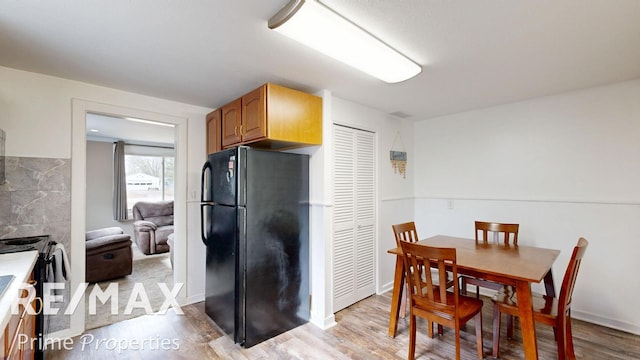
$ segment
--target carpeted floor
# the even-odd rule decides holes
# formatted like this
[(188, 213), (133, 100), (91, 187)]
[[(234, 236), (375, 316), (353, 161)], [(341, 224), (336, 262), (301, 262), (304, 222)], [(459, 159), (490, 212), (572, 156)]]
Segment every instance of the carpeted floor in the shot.
[[(146, 310), (141, 307), (144, 303), (142, 295), (146, 294), (153, 312), (157, 312), (166, 298), (157, 284), (165, 282), (170, 292), (173, 288), (173, 274), (169, 257), (169, 253), (147, 256), (143, 254), (134, 246), (133, 251), (133, 271), (131, 275), (122, 278), (95, 284), (90, 284), (85, 292), (85, 329), (92, 329), (140, 316), (146, 314)], [(112, 314), (111, 308), (113, 299), (109, 299), (104, 305), (99, 299), (94, 297), (96, 306), (95, 313), (90, 313), (89, 303), (91, 298), (89, 295), (95, 286), (99, 286), (104, 292), (111, 283), (118, 283), (118, 295), (117, 314)], [(145, 291), (136, 295), (132, 300), (136, 305), (129, 315), (124, 313), (136, 283), (141, 283)]]

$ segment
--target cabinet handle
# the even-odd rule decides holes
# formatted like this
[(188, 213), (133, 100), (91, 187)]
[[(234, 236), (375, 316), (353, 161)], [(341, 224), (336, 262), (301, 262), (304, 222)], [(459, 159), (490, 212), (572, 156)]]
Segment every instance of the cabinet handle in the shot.
[(240, 132), (241, 136), (245, 136), (246, 134), (246, 132), (243, 132), (243, 125), (240, 125)]
[(234, 128), (234, 134), (237, 138), (238, 134), (238, 128), (236, 125)]

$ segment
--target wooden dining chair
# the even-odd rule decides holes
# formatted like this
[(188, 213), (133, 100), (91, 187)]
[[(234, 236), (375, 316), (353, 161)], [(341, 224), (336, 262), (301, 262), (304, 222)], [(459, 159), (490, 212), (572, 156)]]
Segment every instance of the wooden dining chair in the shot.
[[(479, 358), (483, 360), (482, 329), (482, 300), (460, 295), (457, 286), (453, 286), (453, 291), (447, 291), (447, 287), (437, 286), (434, 275), (440, 284), (447, 282), (448, 271), (453, 273), (454, 278), (457, 278), (456, 249), (431, 247), (405, 241), (400, 241), (406, 272), (406, 278), (410, 291), (410, 340), (408, 354), (408, 360), (415, 360), (416, 334), (416, 316), (426, 319), (429, 325), (428, 332), (429, 337), (433, 337), (433, 323), (453, 328), (455, 332), (456, 360), (460, 359), (460, 328), (471, 319), (475, 319), (477, 353)], [(427, 271), (422, 274), (422, 264), (431, 264), (437, 271)]]
[(413, 243), (419, 241), (414, 221), (404, 223), (392, 225), (392, 227), (395, 237), (397, 247), (400, 247), (400, 241), (405, 241)]
[[(569, 359), (574, 360), (575, 356), (572, 337), (570, 311), (571, 309), (572, 295), (580, 265), (588, 244), (586, 239), (580, 238), (573, 251), (564, 276), (559, 297), (557, 298), (539, 294), (532, 294), (534, 317), (534, 321), (554, 327), (559, 360)], [(511, 287), (505, 287), (493, 297), (494, 310), (493, 329), (493, 356), (498, 358), (500, 335), (500, 318), (502, 313), (517, 316), (519, 312), (516, 299)]]
[[(475, 236), (476, 244), (487, 244), (490, 242), (503, 244), (505, 246), (517, 246), (518, 236), (519, 224), (512, 224), (476, 221), (475, 224)], [(494, 290), (500, 290), (503, 286), (502, 284), (482, 279), (464, 276), (461, 276), (461, 292), (466, 295), (467, 289), (467, 285), (476, 285), (476, 297), (479, 298), (479, 291), (480, 287), (488, 288)]]
[[(414, 221), (404, 223), (392, 225), (393, 230), (397, 247), (400, 247), (400, 241), (405, 241), (413, 243), (417, 242), (419, 240)], [(404, 318), (406, 313), (407, 299), (407, 292), (408, 282), (407, 286), (403, 287), (401, 294), (400, 310), (400, 317)]]
[[(409, 242), (414, 243), (419, 241), (419, 239), (415, 225), (414, 221), (404, 223), (392, 225), (392, 227), (395, 237), (397, 247), (400, 247), (400, 241), (405, 241)], [(404, 318), (406, 313), (407, 299), (407, 287), (403, 287), (401, 295), (400, 312), (400, 317)], [(449, 275), (447, 285), (448, 288), (454, 285), (454, 282)], [(440, 333), (442, 328), (439, 328)]]

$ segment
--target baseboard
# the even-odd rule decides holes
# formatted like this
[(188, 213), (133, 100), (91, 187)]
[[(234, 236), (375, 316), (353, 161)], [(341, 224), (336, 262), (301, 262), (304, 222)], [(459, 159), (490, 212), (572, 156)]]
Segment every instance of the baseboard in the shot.
[(326, 330), (336, 325), (337, 325), (334, 314), (331, 314), (325, 318), (324, 319), (320, 316), (315, 316), (312, 312), (309, 322), (313, 324), (323, 330)]
[(379, 295), (393, 290), (393, 281), (387, 283), (382, 285), (377, 294)]
[(205, 294), (203, 293), (199, 294), (198, 294), (190, 296), (185, 299), (185, 301), (184, 305), (188, 305), (204, 301), (205, 299)]
[(571, 317), (580, 320), (614, 329), (626, 332), (637, 335), (640, 335), (640, 325), (618, 320), (605, 317), (595, 314), (572, 309), (571, 312)]
[[(640, 335), (640, 325), (605, 317), (595, 314), (574, 309), (571, 309), (571, 317), (580, 320), (602, 326), (626, 332), (637, 335)], [(490, 298), (495, 294), (494, 290), (480, 287), (480, 294)], [(471, 294), (475, 294), (475, 287), (470, 285), (469, 290)]]

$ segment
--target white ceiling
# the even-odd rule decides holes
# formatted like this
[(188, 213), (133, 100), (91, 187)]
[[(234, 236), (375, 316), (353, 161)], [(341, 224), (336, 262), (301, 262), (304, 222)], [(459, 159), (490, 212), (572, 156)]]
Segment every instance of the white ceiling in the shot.
[(265, 82), (272, 82), (308, 91), (328, 89), (336, 96), (376, 108), (388, 113), (401, 112), (416, 120), (610, 83), (640, 78), (640, 0), (521, 0), (515, 1), (493, 0), (321, 0), (327, 5), (424, 66), (423, 72), (415, 78), (396, 84), (386, 84), (302, 46), (267, 28), (268, 21), (288, 0), (142, 0), (120, 1), (96, 0), (18, 1), (0, 0), (0, 65), (61, 77), (212, 108), (221, 106)]

